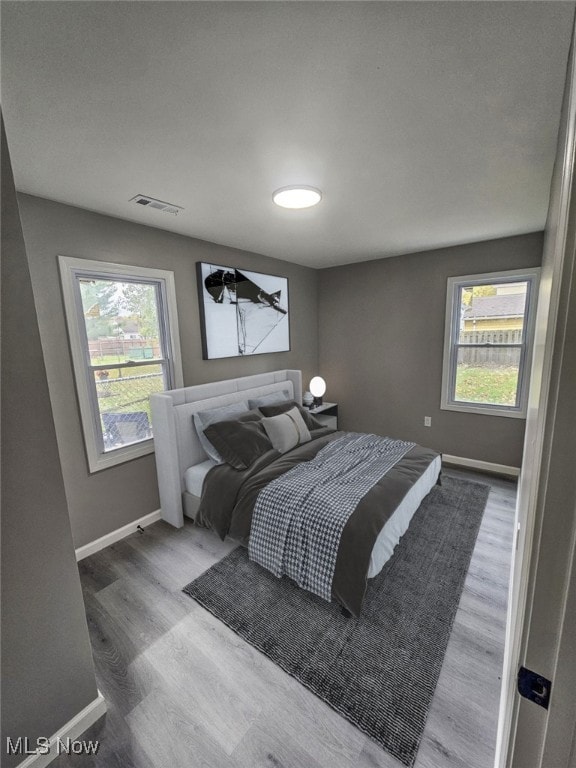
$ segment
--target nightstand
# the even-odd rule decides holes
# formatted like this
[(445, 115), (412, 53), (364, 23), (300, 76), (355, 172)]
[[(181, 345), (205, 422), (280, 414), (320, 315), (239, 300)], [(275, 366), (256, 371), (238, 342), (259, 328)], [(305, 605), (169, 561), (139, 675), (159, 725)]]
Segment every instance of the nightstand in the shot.
[(325, 402), (321, 405), (312, 408), (308, 410), (322, 425), (334, 429), (338, 429), (338, 403), (333, 403)]

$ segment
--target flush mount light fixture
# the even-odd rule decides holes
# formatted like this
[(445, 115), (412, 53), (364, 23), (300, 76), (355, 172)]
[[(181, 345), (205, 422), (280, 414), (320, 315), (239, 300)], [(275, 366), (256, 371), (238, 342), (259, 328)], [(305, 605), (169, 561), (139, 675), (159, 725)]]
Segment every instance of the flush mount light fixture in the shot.
[(311, 207), (319, 203), (322, 198), (321, 191), (313, 187), (300, 185), (301, 186), (291, 186), (280, 188), (273, 193), (273, 200), (275, 204), (281, 207), (293, 209), (299, 209)]

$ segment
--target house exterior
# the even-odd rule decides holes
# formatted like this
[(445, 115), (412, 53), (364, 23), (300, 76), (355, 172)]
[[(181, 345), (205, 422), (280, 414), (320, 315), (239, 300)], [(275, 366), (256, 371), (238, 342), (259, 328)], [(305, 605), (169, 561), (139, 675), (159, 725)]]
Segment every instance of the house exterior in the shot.
[(496, 294), (492, 296), (475, 296), (464, 312), (464, 331), (495, 331), (502, 330), (513, 331), (522, 330), (525, 305), (525, 286), (517, 284), (496, 286)]

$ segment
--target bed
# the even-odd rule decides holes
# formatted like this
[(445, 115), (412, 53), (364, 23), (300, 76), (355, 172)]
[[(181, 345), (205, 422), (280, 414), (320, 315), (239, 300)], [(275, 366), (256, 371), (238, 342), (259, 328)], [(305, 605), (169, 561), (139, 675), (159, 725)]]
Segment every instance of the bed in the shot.
[[(350, 614), (359, 615), (367, 580), (375, 576), (387, 562), (421, 502), (440, 478), (441, 456), (429, 449), (376, 436), (337, 432), (313, 423), (301, 407), (302, 379), (299, 370), (284, 370), (173, 390), (150, 396), (162, 519), (179, 528), (186, 517), (217, 532), (223, 539), (227, 534), (249, 548), (250, 557), (280, 576), (283, 572), (305, 588), (325, 598), (337, 600)], [(329, 534), (333, 539), (331, 547), (314, 543), (325, 533), (303, 532), (307, 520), (298, 521), (297, 543), (277, 511), (286, 505), (279, 498), (293, 501), (293, 510), (286, 509), (286, 521), (303, 507), (295, 493), (307, 499), (314, 497), (323, 508), (322, 516), (343, 512), (340, 528)], [(193, 423), (223, 408), (228, 415), (205, 430), (213, 440), (230, 434), (250, 435), (238, 451), (246, 453), (254, 435), (259, 447), (253, 458), (224, 453), (230, 464), (207, 455), (206, 436)], [(264, 449), (260, 445), (262, 433), (275, 440), (274, 430), (290, 416), (292, 422), (302, 423), (298, 413), (302, 414), (308, 438), (281, 453), (269, 444)], [(302, 547), (302, 540), (311, 551), (291, 566), (295, 557), (270, 548), (270, 539), (282, 538), (277, 532), (283, 532), (282, 546)], [(345, 461), (346, 471), (334, 471), (331, 479), (325, 474), (331, 463)], [(382, 476), (379, 463), (394, 454), (395, 458)], [(358, 483), (368, 489), (355, 499), (353, 490)], [(237, 414), (249, 424), (236, 425)], [(287, 567), (297, 568), (297, 576)], [(323, 477), (320, 486), (314, 478)], [(215, 443), (224, 450), (227, 444)]]

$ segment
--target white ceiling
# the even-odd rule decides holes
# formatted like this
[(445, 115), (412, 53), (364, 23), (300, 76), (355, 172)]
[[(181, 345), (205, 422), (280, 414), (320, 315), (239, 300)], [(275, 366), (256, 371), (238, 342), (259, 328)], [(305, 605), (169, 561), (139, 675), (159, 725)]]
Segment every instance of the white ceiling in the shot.
[[(13, 2), (2, 1), (2, 101), (17, 187), (22, 191), (134, 221), (316, 267), (346, 263), (539, 230), (544, 227), (574, 9), (573, 2)], [(318, 208), (289, 212), (272, 205), (271, 194), (276, 188), (297, 183), (319, 187), (325, 195)], [(140, 192), (185, 208), (177, 217), (139, 207), (128, 200)]]

